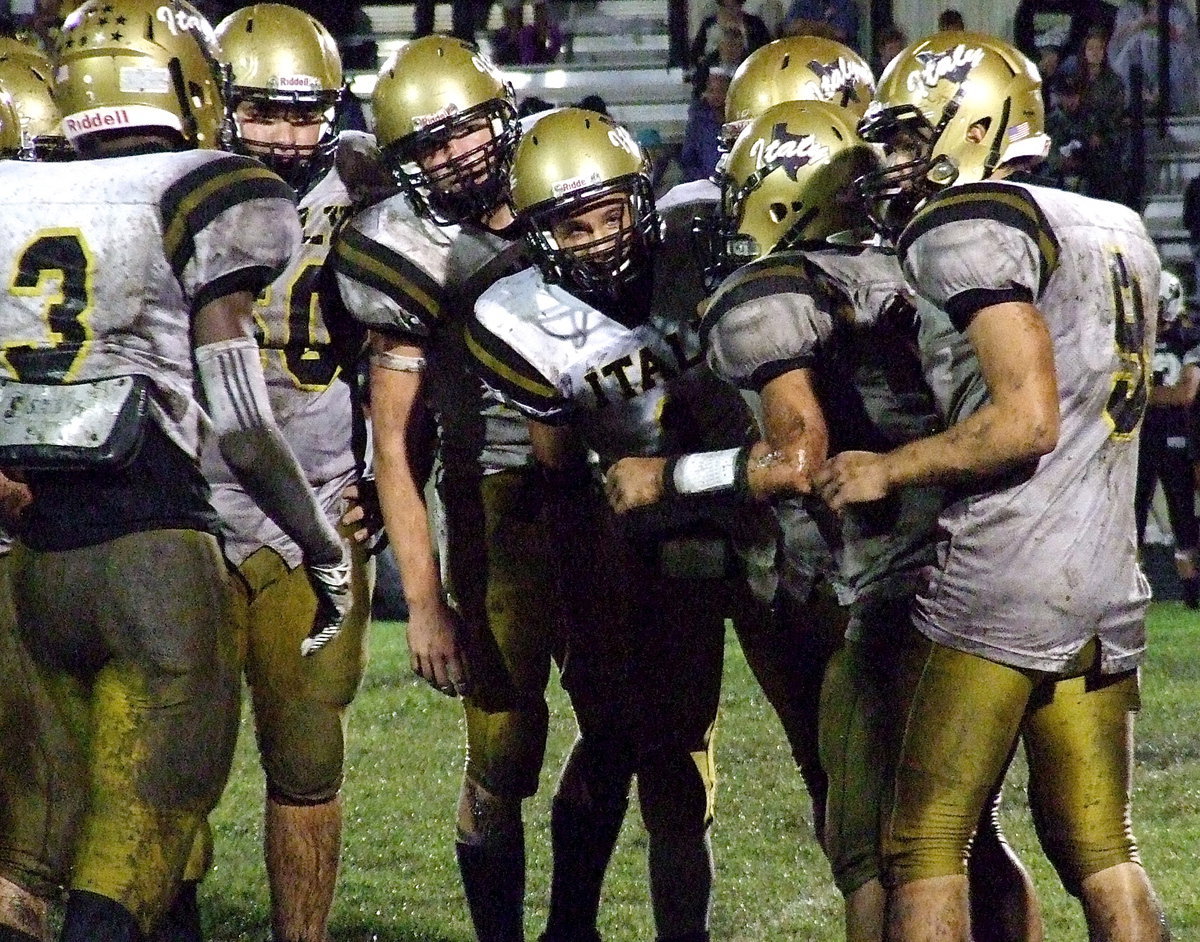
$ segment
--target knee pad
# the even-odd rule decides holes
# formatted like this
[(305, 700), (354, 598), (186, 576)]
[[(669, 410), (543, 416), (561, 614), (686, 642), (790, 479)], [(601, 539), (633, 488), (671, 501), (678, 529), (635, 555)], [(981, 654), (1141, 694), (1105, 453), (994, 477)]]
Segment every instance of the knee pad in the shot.
[(713, 821), (715, 797), (715, 772), (711, 741), (706, 749), (695, 752), (658, 750), (638, 767), (638, 794), (643, 821), (650, 834), (691, 834), (706, 830)]
[(612, 807), (626, 802), (635, 767), (632, 745), (625, 739), (613, 736), (583, 735), (577, 739), (563, 769), (556, 791), (556, 797), (578, 806)]
[(539, 695), (511, 708), (493, 712), (482, 708), (470, 697), (464, 702), (467, 728), (467, 776), (495, 795), (518, 800), (532, 796), (536, 792), (544, 758), (548, 727), (548, 711), (544, 700)]
[(266, 776), (268, 795), (280, 804), (303, 805), (321, 804), (337, 796), (343, 780), (344, 752), (344, 712), (341, 708), (322, 703), (290, 704), (286, 709), (256, 710), (256, 727), (261, 763)]

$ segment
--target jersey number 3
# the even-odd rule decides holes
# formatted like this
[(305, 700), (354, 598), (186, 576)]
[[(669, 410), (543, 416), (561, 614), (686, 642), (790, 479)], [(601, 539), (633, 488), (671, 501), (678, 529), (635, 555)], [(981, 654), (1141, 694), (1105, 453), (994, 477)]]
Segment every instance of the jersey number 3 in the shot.
[(20, 253), (8, 287), (11, 295), (41, 298), (47, 331), (44, 336), (33, 338), (5, 338), (2, 348), (4, 357), (18, 380), (49, 383), (69, 381), (82, 359), (91, 336), (90, 319), (93, 305), (92, 286), (94, 259), (78, 229), (47, 229), (39, 232)]
[(1131, 438), (1139, 426), (1147, 406), (1148, 396), (1149, 357), (1146, 348), (1146, 317), (1140, 284), (1136, 276), (1131, 273), (1121, 252), (1112, 250), (1108, 263), (1115, 318), (1115, 343), (1119, 364), (1113, 375), (1113, 385), (1105, 411), (1112, 430), (1110, 437), (1120, 440)]

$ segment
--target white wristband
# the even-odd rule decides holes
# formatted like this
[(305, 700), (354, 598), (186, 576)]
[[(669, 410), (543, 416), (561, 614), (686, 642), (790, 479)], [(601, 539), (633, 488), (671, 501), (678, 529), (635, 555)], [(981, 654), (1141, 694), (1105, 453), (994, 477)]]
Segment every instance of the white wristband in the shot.
[(681, 495), (703, 494), (735, 490), (737, 486), (741, 467), (744, 463), (744, 448), (734, 448), (728, 450), (687, 454), (678, 459), (674, 466), (672, 475), (675, 491)]
[(389, 352), (372, 352), (369, 358), (372, 364), (381, 368), (401, 372), (423, 372), (426, 367), (426, 359), (422, 356), (410, 356), (397, 354)]

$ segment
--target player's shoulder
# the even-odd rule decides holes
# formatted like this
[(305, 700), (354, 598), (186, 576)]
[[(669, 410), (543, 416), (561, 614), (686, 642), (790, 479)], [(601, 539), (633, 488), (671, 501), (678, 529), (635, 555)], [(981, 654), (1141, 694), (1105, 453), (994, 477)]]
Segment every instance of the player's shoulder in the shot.
[[(540, 270), (535, 267), (530, 267), (496, 280), (481, 293), (475, 303), (475, 318), (488, 329), (505, 332), (520, 325), (532, 325), (538, 322), (542, 313), (560, 305), (563, 301), (553, 294), (544, 279)], [(575, 299), (562, 292), (568, 302)]]
[(961, 232), (951, 235), (948, 228), (963, 223), (984, 227), (1002, 226), (1017, 230), (1036, 242), (1047, 240), (1057, 244), (1057, 237), (1042, 204), (1046, 201), (1045, 188), (1010, 182), (989, 180), (950, 187), (927, 200), (906, 227), (897, 242), (897, 251), (903, 257), (919, 242), (941, 241), (937, 236), (961, 240)]

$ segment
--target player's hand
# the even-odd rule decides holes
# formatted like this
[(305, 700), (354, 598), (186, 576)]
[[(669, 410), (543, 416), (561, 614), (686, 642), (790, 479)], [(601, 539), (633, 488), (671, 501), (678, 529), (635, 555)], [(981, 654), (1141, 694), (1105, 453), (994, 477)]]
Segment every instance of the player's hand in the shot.
[(342, 560), (335, 564), (323, 565), (306, 564), (306, 571), (317, 598), (317, 609), (309, 635), (302, 641), (300, 652), (302, 656), (311, 656), (332, 641), (338, 634), (351, 605), (351, 569), (349, 555), (344, 552)]
[(861, 451), (846, 451), (833, 456), (813, 476), (813, 482), (819, 495), (835, 512), (839, 512), (848, 505), (875, 501), (886, 497), (890, 490), (890, 484), (885, 455)]
[(0, 473), (0, 525), (10, 530), (16, 529), (19, 524), (20, 518), (26, 507), (32, 502), (32, 496), (28, 485), (18, 479), (17, 473), (11, 469), (3, 469)]
[(471, 685), (458, 614), (440, 601), (428, 607), (418, 606), (410, 609), (407, 636), (412, 671), (440, 692), (451, 697), (469, 694)]
[(345, 510), (339, 521), (344, 529), (349, 531), (349, 536), (357, 544), (363, 547), (370, 556), (379, 552), (387, 546), (387, 539), (377, 487), (374, 478), (364, 478), (344, 488), (341, 495), (345, 503)]
[(781, 494), (806, 494), (812, 491), (811, 469), (808, 462), (806, 452), (798, 445), (785, 445), (775, 448), (764, 442), (756, 442), (751, 448), (747, 464), (747, 485), (752, 496), (762, 499)]
[(664, 457), (631, 457), (620, 458), (609, 468), (604, 477), (604, 487), (607, 500), (614, 511), (622, 513), (658, 502), (663, 496), (662, 474), (667, 462)]

